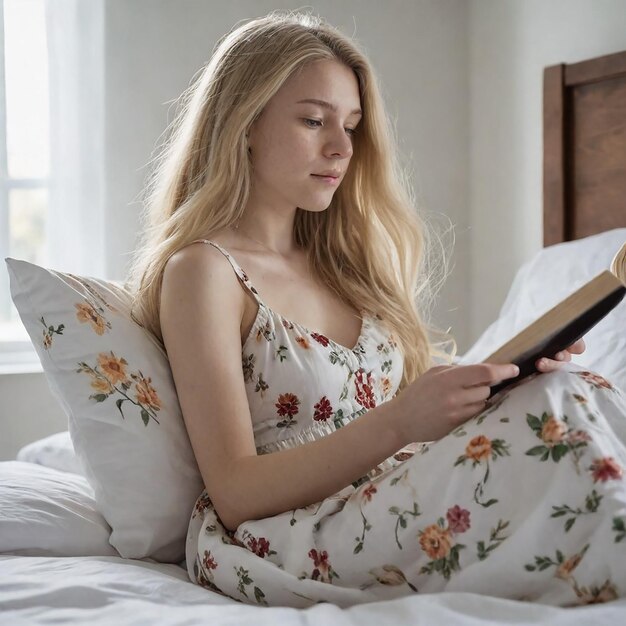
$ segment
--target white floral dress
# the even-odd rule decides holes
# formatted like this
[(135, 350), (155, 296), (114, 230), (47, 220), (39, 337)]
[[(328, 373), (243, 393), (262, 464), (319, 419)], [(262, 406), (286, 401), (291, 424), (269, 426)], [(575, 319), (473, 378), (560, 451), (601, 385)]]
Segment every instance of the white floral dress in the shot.
[[(192, 581), (245, 603), (302, 608), (323, 601), (345, 606), (417, 593), (463, 591), (562, 606), (602, 602), (626, 595), (626, 403), (623, 392), (602, 377), (570, 363), (557, 372), (532, 376), (494, 396), (485, 411), (436, 442), (412, 445), (398, 452), (359, 480), (319, 503), (263, 519), (244, 522), (232, 533), (223, 526), (206, 492), (201, 493), (191, 514), (186, 550), (187, 570)], [(381, 319), (364, 313), (361, 335), (352, 349), (285, 318), (266, 306), (233, 257), (217, 244), (202, 239), (227, 257), (241, 282), (258, 302), (258, 314), (242, 349), (242, 365), (258, 454), (265, 454), (311, 442), (339, 428), (395, 395), (402, 375), (402, 354)]]

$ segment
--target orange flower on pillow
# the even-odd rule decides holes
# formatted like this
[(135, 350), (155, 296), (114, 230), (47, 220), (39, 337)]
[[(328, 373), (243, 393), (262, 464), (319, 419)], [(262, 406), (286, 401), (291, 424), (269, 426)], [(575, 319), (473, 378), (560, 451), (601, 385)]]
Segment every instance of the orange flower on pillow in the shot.
[(151, 384), (151, 377), (145, 378), (139, 371), (139, 375), (132, 375), (136, 382), (135, 388), (137, 401), (142, 405), (147, 406), (157, 411), (161, 409), (161, 401), (155, 389)]
[(123, 357), (117, 358), (111, 351), (110, 354), (102, 353), (98, 354), (98, 363), (102, 371), (109, 381), (114, 385), (118, 383), (127, 383), (128, 377), (126, 370), (127, 362)]
[(97, 391), (105, 394), (109, 394), (114, 391), (114, 387), (109, 380), (101, 377), (98, 377), (91, 381), (91, 387)]
[[(162, 408), (161, 400), (152, 384), (152, 378), (144, 376), (142, 372), (127, 374), (128, 361), (121, 357), (117, 357), (112, 351), (108, 353), (100, 353), (97, 359), (99, 364), (94, 368), (84, 362), (80, 362), (78, 372), (87, 373), (92, 379), (90, 384), (98, 393), (89, 397), (99, 403), (104, 402), (116, 392), (121, 396), (116, 401), (117, 408), (123, 419), (124, 415), (122, 406), (126, 401), (139, 408), (142, 421), (146, 427), (152, 418), (158, 425), (159, 423), (155, 413)], [(131, 398), (127, 392), (135, 381), (135, 399)]]
[(97, 335), (103, 335), (106, 329), (112, 327), (98, 312), (90, 302), (81, 302), (74, 305), (77, 311), (76, 313), (76, 317), (79, 322), (84, 323), (89, 322)]

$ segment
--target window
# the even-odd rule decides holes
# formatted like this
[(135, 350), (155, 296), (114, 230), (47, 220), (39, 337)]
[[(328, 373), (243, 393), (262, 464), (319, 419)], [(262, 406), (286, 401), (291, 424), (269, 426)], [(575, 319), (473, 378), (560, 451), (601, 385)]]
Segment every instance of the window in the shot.
[(2, 39), (0, 49), (0, 258), (3, 266), (0, 275), (0, 363), (36, 360), (30, 341), (10, 297), (9, 280), (4, 258), (8, 256), (44, 265), (48, 263), (47, 241), (49, 176), (49, 110), (48, 67), (44, 0), (3, 0), (0, 4), (0, 35)]

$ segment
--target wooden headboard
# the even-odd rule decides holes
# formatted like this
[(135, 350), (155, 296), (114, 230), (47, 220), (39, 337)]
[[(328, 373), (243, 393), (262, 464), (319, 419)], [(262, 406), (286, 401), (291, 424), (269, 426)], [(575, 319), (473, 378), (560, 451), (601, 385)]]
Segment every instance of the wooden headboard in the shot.
[(543, 186), (544, 220), (544, 246), (580, 238), (614, 228), (626, 226), (626, 51), (572, 64), (561, 64), (545, 68), (544, 73), (543, 133), (544, 141)]

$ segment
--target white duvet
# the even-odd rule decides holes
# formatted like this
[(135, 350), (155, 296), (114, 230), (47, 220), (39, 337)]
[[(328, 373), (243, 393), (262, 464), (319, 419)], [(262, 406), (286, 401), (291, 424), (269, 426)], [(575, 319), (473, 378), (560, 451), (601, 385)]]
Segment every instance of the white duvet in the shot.
[(414, 596), (342, 609), (330, 604), (318, 604), (308, 609), (266, 608), (239, 604), (188, 582), (186, 572), (176, 565), (156, 564), (113, 557), (78, 557), (52, 558), (0, 556), (0, 623), (15, 626), (22, 624), (69, 624), (99, 626), (135, 624), (158, 625), (223, 624), (259, 626), (316, 625), (323, 624), (365, 626), (408, 624), (430, 626), (439, 625), (514, 624), (518, 626), (542, 624), (576, 626), (595, 624), (619, 625), (626, 622), (626, 600), (571, 609), (564, 609), (492, 598), (466, 593), (446, 593)]

